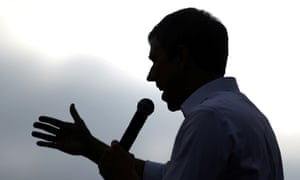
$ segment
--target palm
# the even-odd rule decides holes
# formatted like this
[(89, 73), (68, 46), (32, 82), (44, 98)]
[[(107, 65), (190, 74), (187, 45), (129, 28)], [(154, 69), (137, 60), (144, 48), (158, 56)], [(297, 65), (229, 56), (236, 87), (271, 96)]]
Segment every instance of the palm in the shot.
[(84, 149), (87, 137), (88, 134), (79, 127), (76, 127), (75, 123), (74, 125), (73, 123), (70, 127), (66, 127), (64, 131), (56, 136), (57, 141), (56, 142), (58, 148), (62, 151), (72, 154), (81, 154)]

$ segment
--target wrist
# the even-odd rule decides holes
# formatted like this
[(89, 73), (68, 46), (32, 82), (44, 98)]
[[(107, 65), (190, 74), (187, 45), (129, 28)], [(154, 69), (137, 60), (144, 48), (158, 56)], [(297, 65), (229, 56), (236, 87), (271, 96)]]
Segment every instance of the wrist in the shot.
[(87, 158), (94, 162), (94, 163), (98, 164), (99, 160), (99, 159), (107, 148), (108, 148), (108, 145), (100, 141), (96, 138), (92, 136), (87, 140), (87, 141), (82, 155)]
[(134, 161), (135, 170), (139, 178), (140, 179), (142, 180), (143, 178), (144, 171), (145, 161), (140, 159), (136, 159), (136, 157)]

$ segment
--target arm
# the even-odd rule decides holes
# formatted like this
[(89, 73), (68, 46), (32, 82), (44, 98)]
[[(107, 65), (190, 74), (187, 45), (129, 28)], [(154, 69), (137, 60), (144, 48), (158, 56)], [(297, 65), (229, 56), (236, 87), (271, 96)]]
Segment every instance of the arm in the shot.
[[(70, 107), (70, 113), (75, 122), (72, 123), (63, 121), (50, 117), (43, 116), (39, 117), (39, 121), (34, 123), (33, 126), (37, 129), (45, 132), (33, 131), (32, 136), (42, 140), (37, 141), (38, 146), (53, 148), (72, 155), (81, 155), (87, 158), (98, 165), (100, 157), (111, 147), (106, 144), (93, 136), (92, 135), (82, 119), (79, 115), (75, 108), (74, 103)], [(134, 163), (137, 174), (142, 178), (144, 166), (144, 161), (138, 159), (134, 159)]]

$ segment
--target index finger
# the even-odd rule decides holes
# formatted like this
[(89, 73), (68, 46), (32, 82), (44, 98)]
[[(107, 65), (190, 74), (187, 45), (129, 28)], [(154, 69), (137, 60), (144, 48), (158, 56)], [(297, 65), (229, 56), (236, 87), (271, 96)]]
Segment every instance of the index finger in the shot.
[(67, 124), (69, 123), (62, 121), (55, 118), (50, 117), (46, 116), (40, 116), (39, 119), (39, 121), (47, 123), (55, 126), (60, 128), (66, 125)]

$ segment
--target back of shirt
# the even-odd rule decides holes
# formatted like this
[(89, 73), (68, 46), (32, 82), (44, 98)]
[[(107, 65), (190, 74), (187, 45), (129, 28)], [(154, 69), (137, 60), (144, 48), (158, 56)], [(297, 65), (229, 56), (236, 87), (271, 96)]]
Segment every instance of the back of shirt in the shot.
[(221, 123), (225, 123), (232, 143), (232, 146), (226, 169), (219, 179), (228, 179), (232, 180), (236, 179), (243, 180), (241, 179), (262, 180), (283, 180), (283, 171), (280, 151), (278, 145), (275, 135), (269, 122), (265, 116), (259, 110), (247, 97), (239, 92), (221, 91), (210, 95), (207, 99), (198, 106), (196, 113), (209, 109), (218, 114), (219, 120)]

